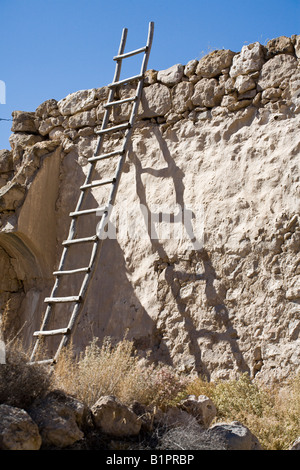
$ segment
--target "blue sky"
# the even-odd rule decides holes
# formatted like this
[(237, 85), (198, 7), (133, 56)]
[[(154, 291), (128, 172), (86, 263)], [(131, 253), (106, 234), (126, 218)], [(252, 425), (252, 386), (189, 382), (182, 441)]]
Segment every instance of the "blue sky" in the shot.
[[(212, 50), (224, 48), (239, 52), (243, 45), (258, 41), (264, 45), (270, 39), (283, 35), (300, 34), (300, 0), (253, 0), (249, 2), (233, 0), (110, 0), (0, 0), (1, 37), (0, 46), (0, 79), (6, 83), (6, 104), (0, 104), (0, 118), (11, 119), (12, 110), (34, 111), (39, 104), (50, 98), (59, 100), (74, 91), (103, 86), (111, 82), (115, 65), (112, 58), (117, 52), (123, 27), (128, 27), (127, 51), (145, 45), (149, 21), (155, 21), (154, 39), (148, 68), (161, 70), (178, 63), (186, 64), (191, 59), (198, 59)], [(8, 139), (12, 122), (0, 121), (0, 148), (9, 148)], [(124, 70), (126, 77), (139, 72), (139, 65), (129, 58), (128, 65)]]

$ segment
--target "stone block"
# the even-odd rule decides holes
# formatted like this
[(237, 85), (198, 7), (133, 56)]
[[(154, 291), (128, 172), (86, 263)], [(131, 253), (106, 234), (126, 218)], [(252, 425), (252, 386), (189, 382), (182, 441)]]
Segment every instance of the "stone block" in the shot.
[(86, 90), (80, 90), (69, 95), (58, 102), (58, 108), (61, 114), (65, 116), (71, 115), (81, 111), (89, 110), (97, 104), (97, 94), (98, 93), (97, 89), (90, 89)]
[(191, 102), (191, 98), (193, 91), (193, 87), (192, 83), (188, 82), (179, 82), (172, 90), (172, 102), (174, 110), (177, 113), (181, 113), (185, 111), (190, 108)]
[(169, 68), (158, 72), (157, 76), (157, 80), (163, 84), (169, 86), (173, 86), (180, 82), (182, 78), (184, 72), (184, 68), (182, 64), (177, 64)]
[(258, 89), (259, 91), (280, 86), (282, 82), (290, 77), (296, 71), (298, 66), (298, 62), (296, 58), (290, 55), (280, 54), (275, 56), (266, 62), (262, 67), (259, 78), (258, 83)]
[(287, 54), (293, 54), (294, 52), (294, 47), (291, 38), (284, 36), (280, 36), (280, 37), (272, 39), (268, 42), (266, 46), (267, 56), (269, 58), (273, 57), (275, 55), (284, 53)]
[(202, 58), (199, 62), (196, 69), (196, 74), (202, 77), (207, 78), (212, 78), (217, 76), (221, 74), (223, 69), (225, 69), (231, 66), (233, 58), (236, 54), (230, 50), (216, 50)]
[(139, 118), (150, 118), (158, 116), (164, 116), (171, 108), (172, 103), (170, 91), (168, 87), (160, 83), (155, 83), (153, 86), (147, 87), (143, 89), (142, 97), (139, 109)]
[(35, 123), (35, 119), (36, 117), (34, 112), (14, 111), (12, 112), (13, 122), (11, 130), (13, 132), (26, 132), (36, 134), (38, 133)]
[(192, 98), (191, 98), (193, 105), (197, 106), (212, 107), (216, 106), (220, 104), (224, 93), (224, 87), (220, 85), (217, 80), (213, 78), (209, 79), (207, 78), (203, 78), (195, 85), (194, 92)]
[(120, 437), (125, 436), (138, 435), (141, 428), (141, 422), (136, 414), (122, 403), (114, 396), (103, 396), (91, 408), (93, 418), (95, 425), (101, 429), (104, 433)]
[(240, 53), (234, 56), (229, 74), (233, 79), (239, 75), (243, 75), (260, 70), (264, 62), (264, 55), (263, 48), (261, 44), (257, 42), (249, 45), (243, 46)]

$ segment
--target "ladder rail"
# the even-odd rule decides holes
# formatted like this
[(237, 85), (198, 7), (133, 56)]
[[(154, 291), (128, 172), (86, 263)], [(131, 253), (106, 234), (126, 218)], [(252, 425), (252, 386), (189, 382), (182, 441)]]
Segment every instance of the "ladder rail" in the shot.
[[(53, 360), (45, 360), (41, 362), (55, 363), (63, 347), (66, 346), (74, 332), (96, 269), (104, 239), (105, 229), (109, 220), (110, 214), (115, 201), (128, 148), (143, 89), (144, 77), (148, 62), (153, 39), (154, 23), (150, 21), (146, 46), (129, 53), (124, 53), (128, 30), (123, 28), (118, 54), (113, 58), (116, 62), (113, 85), (110, 89), (100, 132), (99, 132), (97, 145), (93, 157), (88, 159), (90, 165), (83, 185), (80, 187), (81, 191), (74, 212), (69, 214), (72, 218), (67, 239), (63, 244), (63, 249), (57, 271), (53, 273), (56, 277), (50, 296), (44, 300), (48, 303), (40, 330), (35, 332), (36, 342), (33, 348), (30, 360), (32, 362), (38, 349), (39, 341), (42, 337), (53, 336), (59, 334), (63, 335)], [(97, 226), (97, 232), (94, 236), (81, 239), (75, 239), (77, 222), (80, 215), (96, 212), (96, 210), (80, 210), (88, 194), (88, 190), (96, 186), (100, 186), (99, 181), (92, 181), (96, 163), (99, 159), (120, 155), (114, 178), (110, 181), (112, 185), (107, 204), (102, 212), (100, 223)], [(101, 155), (104, 138), (107, 132), (112, 132), (108, 126), (112, 106), (132, 101), (133, 105), (128, 125), (121, 125), (121, 128), (125, 129), (124, 143), (120, 151), (109, 152)], [(113, 101), (118, 84), (127, 82), (120, 79), (122, 60), (142, 52), (144, 54), (135, 97), (122, 100)], [(93, 245), (88, 266), (83, 268), (64, 270), (69, 246), (77, 243), (91, 241)], [(53, 305), (60, 302), (75, 302), (67, 328), (46, 330), (51, 318), (52, 309)], [(78, 296), (64, 297), (55, 297), (64, 274), (80, 273), (85, 273)], [(107, 180), (102, 184), (108, 184)], [(118, 130), (120, 126), (115, 126)]]

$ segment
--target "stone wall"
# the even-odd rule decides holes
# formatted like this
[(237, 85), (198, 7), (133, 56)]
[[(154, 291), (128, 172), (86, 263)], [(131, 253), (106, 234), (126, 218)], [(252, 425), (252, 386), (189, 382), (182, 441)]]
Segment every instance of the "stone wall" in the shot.
[[(265, 46), (255, 43), (243, 47), (240, 53), (224, 50), (215, 51), (200, 59), (162, 71), (148, 70), (139, 113), (113, 213), (114, 220), (119, 223), (116, 237), (105, 240), (102, 255), (74, 341), (77, 348), (81, 350), (93, 336), (122, 338), (126, 330), (143, 355), (173, 364), (181, 370), (199, 373), (210, 379), (234, 377), (244, 371), (267, 381), (285, 378), (299, 369), (300, 359), (299, 182), (300, 36), (275, 38)], [(51, 273), (57, 266), (61, 251), (61, 242), (67, 238), (70, 220), (68, 215), (74, 208), (97, 141), (95, 130), (100, 129), (109, 89), (103, 87), (72, 93), (60, 101), (51, 99), (43, 103), (33, 113), (14, 111), (10, 151), (0, 151), (1, 213), (0, 253), (3, 269), (0, 291), (2, 310), (6, 307), (6, 331), (12, 333), (21, 328), (23, 337), (29, 343), (33, 331), (39, 327), (43, 310), (43, 297), (48, 294), (53, 282)], [(130, 104), (123, 104), (111, 114), (111, 124), (119, 124), (129, 118)], [(122, 134), (115, 132), (104, 142), (106, 152), (121, 144)], [(103, 190), (95, 189), (89, 202), (91, 208), (106, 201)], [(177, 222), (178, 208), (193, 216), (189, 229)], [(105, 160), (97, 169), (99, 177), (109, 177), (112, 171), (112, 161)], [(131, 96), (135, 89), (134, 83), (118, 89), (119, 99)], [(95, 221), (87, 220), (80, 230), (87, 235), (93, 234)], [(87, 253), (77, 250), (74, 255), (81, 267)], [(146, 224), (146, 214), (158, 217), (156, 224)], [(123, 231), (121, 223), (130, 219), (129, 233)], [(75, 295), (80, 280), (74, 279), (71, 286)], [(170, 215), (170, 224), (160, 221)], [(66, 326), (64, 310), (61, 326)]]

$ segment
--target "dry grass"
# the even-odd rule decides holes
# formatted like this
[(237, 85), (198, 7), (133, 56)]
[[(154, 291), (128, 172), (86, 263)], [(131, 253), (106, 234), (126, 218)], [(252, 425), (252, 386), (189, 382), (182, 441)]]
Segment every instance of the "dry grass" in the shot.
[(146, 405), (151, 404), (162, 407), (172, 403), (185, 388), (186, 383), (172, 368), (165, 366), (157, 366), (151, 365), (139, 359), (134, 350), (133, 343), (125, 339), (113, 346), (110, 338), (106, 338), (100, 347), (97, 343), (97, 338), (95, 338), (76, 362), (71, 349), (64, 351), (63, 356), (56, 367), (54, 379), (57, 386), (63, 388), (66, 392), (74, 395), (91, 407), (102, 395), (114, 395), (127, 404), (137, 401)]
[(210, 397), (213, 401), (217, 408), (217, 421), (239, 421), (249, 428), (252, 432), (259, 440), (264, 449), (269, 450), (287, 450), (291, 445), (300, 435), (300, 374), (293, 378), (290, 383), (281, 388), (279, 385), (268, 388), (253, 382), (249, 379), (248, 375), (244, 374), (237, 380), (214, 383), (208, 383), (199, 379), (192, 381), (187, 388), (188, 393), (197, 395), (204, 394)]
[(8, 405), (27, 409), (34, 400), (48, 390), (51, 386), (51, 378), (48, 369), (38, 364), (29, 364), (29, 357), (24, 351), (22, 345), (17, 340), (6, 345), (6, 364), (0, 364), (0, 402)]

